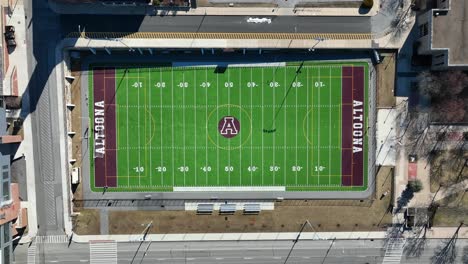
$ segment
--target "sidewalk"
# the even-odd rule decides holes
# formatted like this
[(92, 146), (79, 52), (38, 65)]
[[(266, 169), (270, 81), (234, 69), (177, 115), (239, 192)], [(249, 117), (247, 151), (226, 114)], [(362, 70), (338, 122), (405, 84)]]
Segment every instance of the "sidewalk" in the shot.
[(293, 8), (283, 7), (198, 7), (195, 9), (186, 9), (181, 8), (177, 9), (163, 8), (158, 8), (151, 5), (145, 6), (114, 6), (98, 4), (73, 4), (59, 3), (60, 1), (49, 0), (49, 5), (56, 13), (67, 14), (124, 14), (139, 15), (162, 16), (184, 15), (197, 16), (265, 16), (269, 17), (274, 16), (376, 16), (379, 12), (381, 0), (374, 0), (374, 6), (366, 13), (362, 12), (359, 8), (344, 8), (304, 7), (295, 7)]
[[(11, 8), (12, 13), (9, 16), (8, 11), (4, 13), (3, 23), (15, 26), (15, 37), (17, 45), (15, 49), (8, 55), (9, 64), (5, 75), (4, 84), (4, 93), (9, 93), (15, 96), (22, 96), (22, 112), (29, 112), (29, 98), (27, 93), (25, 93), (29, 80), (27, 56), (26, 31), (25, 17), (23, 0), (18, 0)], [(26, 186), (20, 186), (20, 188), (27, 188), (28, 201), (21, 202), (28, 211), (28, 233), (23, 238), (28, 236), (32, 237), (36, 236), (37, 230), (36, 204), (35, 176), (33, 152), (31, 118), (29, 114), (24, 120), (23, 125), (23, 140), (17, 150), (14, 158), (19, 158), (24, 154), (26, 162)], [(7, 10), (8, 2), (4, 0), (1, 3), (3, 8)]]

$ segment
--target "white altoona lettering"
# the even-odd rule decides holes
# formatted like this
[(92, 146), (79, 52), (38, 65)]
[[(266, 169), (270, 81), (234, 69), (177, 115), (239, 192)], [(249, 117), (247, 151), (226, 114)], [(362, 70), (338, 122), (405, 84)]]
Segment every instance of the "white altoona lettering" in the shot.
[(362, 151), (363, 139), (363, 107), (363, 102), (355, 100), (353, 102), (353, 133), (352, 131), (353, 139), (353, 153), (360, 152)]
[(94, 127), (95, 141), (94, 139), (95, 155), (93, 156), (101, 158), (105, 155), (105, 124), (104, 111), (105, 113), (104, 106), (105, 106), (104, 101), (97, 101), (99, 102), (95, 102), (94, 117)]

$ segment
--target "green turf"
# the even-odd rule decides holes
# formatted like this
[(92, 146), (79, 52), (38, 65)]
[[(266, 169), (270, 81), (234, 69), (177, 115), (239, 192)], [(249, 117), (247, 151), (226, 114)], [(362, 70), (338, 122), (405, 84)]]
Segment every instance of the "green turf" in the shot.
[[(118, 187), (108, 191), (171, 191), (173, 186), (283, 186), (292, 191), (337, 190), (365, 190), (367, 183), (367, 169), (365, 169), (365, 183), (363, 187), (341, 187), (341, 64), (322, 64), (306, 63), (297, 73), (300, 64), (290, 64), (286, 66), (258, 67), (229, 67), (218, 72), (212, 67), (121, 67), (116, 70), (116, 99), (118, 162)], [(240, 132), (235, 138), (227, 139), (218, 133), (218, 121), (225, 116), (235, 116), (240, 122)], [(364, 149), (365, 168), (367, 168), (367, 143)], [(365, 77), (366, 106), (368, 81)], [(353, 65), (364, 65), (367, 77), (367, 64), (354, 63)], [(264, 129), (276, 131), (272, 133), (264, 133)], [(97, 192), (100, 188), (91, 188)]]

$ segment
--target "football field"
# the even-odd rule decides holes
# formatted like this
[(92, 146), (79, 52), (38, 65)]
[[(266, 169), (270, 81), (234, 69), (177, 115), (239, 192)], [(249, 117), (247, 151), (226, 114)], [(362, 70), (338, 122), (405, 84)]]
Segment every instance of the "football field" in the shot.
[(90, 154), (90, 182), (92, 191), (101, 192), (105, 186), (108, 191), (153, 191), (158, 192), (189, 191), (364, 191), (367, 187), (367, 160), (368, 64), (361, 62), (328, 63), (298, 62), (252, 65), (204, 66), (146, 65), (96, 65), (91, 67), (89, 76)]

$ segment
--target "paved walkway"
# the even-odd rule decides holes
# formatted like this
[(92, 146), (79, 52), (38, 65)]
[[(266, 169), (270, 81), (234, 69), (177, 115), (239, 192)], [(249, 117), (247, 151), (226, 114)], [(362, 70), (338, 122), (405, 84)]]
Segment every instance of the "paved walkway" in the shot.
[[(121, 7), (105, 6), (101, 4), (95, 5), (85, 4), (71, 4), (57, 3), (60, 1), (49, 0), (49, 4), (54, 11), (58, 13), (73, 14), (121, 14), (144, 15), (198, 15), (202, 16), (206, 15), (210, 16), (214, 15), (219, 16), (224, 16), (228, 15), (235, 16), (320, 16), (374, 16), (378, 14), (380, 9), (380, 4), (382, 0), (374, 0), (374, 5), (368, 12), (364, 12), (358, 8), (342, 8), (304, 7), (250, 7), (199, 7), (192, 9), (185, 10), (181, 7), (179, 10), (171, 9), (156, 8), (153, 6), (138, 6), (134, 7), (130, 6)], [(397, 1), (389, 1), (392, 2), (399, 2)]]

